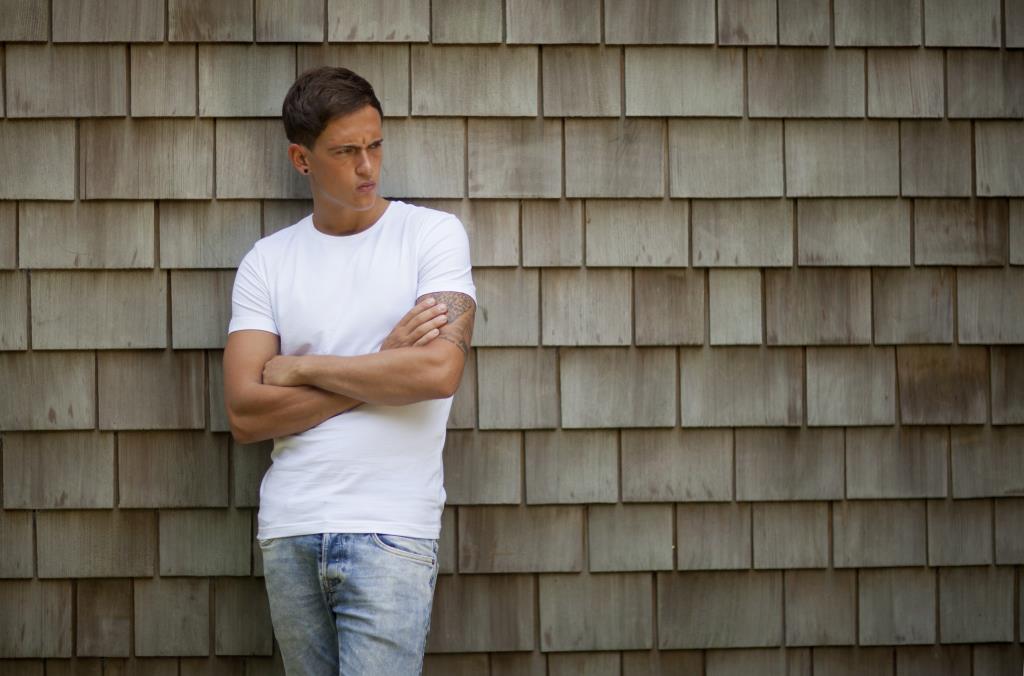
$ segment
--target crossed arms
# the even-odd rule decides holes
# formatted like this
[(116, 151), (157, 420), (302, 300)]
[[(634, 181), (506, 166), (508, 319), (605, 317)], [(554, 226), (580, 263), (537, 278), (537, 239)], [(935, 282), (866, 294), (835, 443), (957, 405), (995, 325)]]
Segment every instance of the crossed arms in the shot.
[(224, 356), (225, 403), (232, 433), (237, 442), (249, 443), (301, 432), (361, 404), (402, 405), (451, 396), (458, 387), (471, 340), (476, 305), (467, 294), (443, 291), (421, 296), (412, 310), (406, 314), (384, 342), (380, 352), (348, 357), (325, 355), (281, 356), (279, 337), (267, 331), (243, 330), (229, 334)]

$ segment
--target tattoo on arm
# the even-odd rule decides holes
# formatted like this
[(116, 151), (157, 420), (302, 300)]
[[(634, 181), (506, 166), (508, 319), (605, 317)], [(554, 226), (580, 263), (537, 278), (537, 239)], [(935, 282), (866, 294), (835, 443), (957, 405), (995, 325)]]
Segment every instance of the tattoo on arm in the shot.
[(427, 296), (433, 296), (439, 304), (443, 303), (447, 305), (447, 322), (441, 329), (438, 338), (449, 341), (458, 347), (467, 356), (473, 329), (476, 305), (471, 296), (458, 292), (442, 291), (431, 294), (426, 294), (417, 299), (417, 303)]

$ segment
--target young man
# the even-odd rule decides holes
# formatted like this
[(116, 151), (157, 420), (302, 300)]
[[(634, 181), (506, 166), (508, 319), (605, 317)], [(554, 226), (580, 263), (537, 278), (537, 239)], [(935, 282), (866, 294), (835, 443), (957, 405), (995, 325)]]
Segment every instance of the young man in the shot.
[(235, 281), (232, 316), (224, 359), (225, 401), (234, 437), (243, 444), (274, 437), (273, 463), (262, 481), (258, 533), (273, 624), (288, 675), (420, 674), (437, 572), (437, 544), (445, 496), (441, 455), (451, 398), (459, 383), (471, 338), (475, 308), (467, 235), (461, 222), (450, 214), (380, 197), (376, 191), (382, 163), (382, 108), (369, 83), (348, 69), (323, 67), (301, 74), (284, 99), (283, 117), (292, 165), (310, 180), (314, 212), (288, 228), (260, 240), (242, 261)]

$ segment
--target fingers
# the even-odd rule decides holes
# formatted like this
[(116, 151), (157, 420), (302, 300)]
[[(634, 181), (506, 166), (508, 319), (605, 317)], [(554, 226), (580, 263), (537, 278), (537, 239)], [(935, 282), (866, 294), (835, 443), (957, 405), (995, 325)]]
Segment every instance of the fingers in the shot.
[(437, 330), (447, 322), (447, 314), (441, 314), (420, 324), (410, 331), (410, 339), (416, 341), (432, 331)]
[[(424, 309), (415, 314), (410, 323), (417, 327), (437, 317), (446, 313), (447, 309), (446, 305), (442, 303)], [(417, 305), (414, 310), (421, 306)]]
[(427, 332), (427, 333), (414, 343), (414, 346), (421, 346), (425, 345), (438, 336), (440, 332), (438, 328), (434, 328)]

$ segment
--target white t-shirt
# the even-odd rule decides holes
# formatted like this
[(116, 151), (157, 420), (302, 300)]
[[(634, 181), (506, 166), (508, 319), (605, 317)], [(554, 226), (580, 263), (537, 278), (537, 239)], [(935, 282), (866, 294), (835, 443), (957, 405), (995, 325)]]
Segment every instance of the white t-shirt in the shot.
[[(282, 355), (312, 354), (350, 356), (378, 352), (385, 337), (422, 294), (451, 290), (475, 297), (467, 236), (461, 221), (449, 213), (392, 200), (378, 221), (362, 232), (346, 236), (329, 236), (315, 229), (310, 215), (291, 226), (258, 241), (241, 263), (234, 283), (230, 332), (255, 328), (279, 335)], [(262, 539), (325, 532), (376, 532), (424, 538), (439, 538), (441, 515), (446, 497), (443, 485), (442, 452), (452, 397), (399, 406), (363, 404), (302, 433), (275, 439), (271, 466), (261, 482), (258, 537)]]

